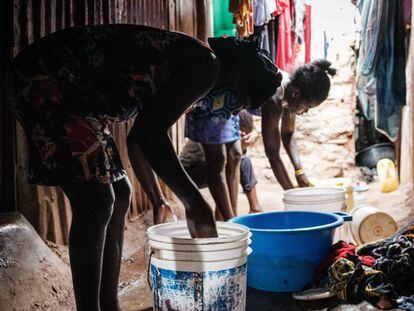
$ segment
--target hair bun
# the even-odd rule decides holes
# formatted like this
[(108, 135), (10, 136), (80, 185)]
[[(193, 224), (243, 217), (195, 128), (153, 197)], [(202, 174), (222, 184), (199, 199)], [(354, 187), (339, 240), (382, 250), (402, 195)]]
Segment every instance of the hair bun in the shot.
[(325, 59), (319, 59), (312, 62), (311, 65), (317, 67), (321, 70), (325, 72), (331, 76), (331, 77), (335, 76), (336, 72), (336, 69), (331, 67), (332, 63)]

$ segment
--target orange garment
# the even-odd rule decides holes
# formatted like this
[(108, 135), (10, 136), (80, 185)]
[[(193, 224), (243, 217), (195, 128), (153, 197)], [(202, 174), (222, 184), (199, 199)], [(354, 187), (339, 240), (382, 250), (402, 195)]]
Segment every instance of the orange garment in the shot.
[(276, 66), (280, 69), (289, 73), (291, 73), (294, 68), (295, 59), (294, 40), (295, 42), (292, 26), (291, 5), (290, 0), (276, 0), (277, 8), (275, 15), (279, 15), (279, 25), (278, 32), (277, 45)]
[(247, 37), (253, 34), (254, 30), (253, 15), (253, 0), (230, 0), (229, 11), (234, 14), (233, 22), (236, 26), (237, 32), (240, 37)]

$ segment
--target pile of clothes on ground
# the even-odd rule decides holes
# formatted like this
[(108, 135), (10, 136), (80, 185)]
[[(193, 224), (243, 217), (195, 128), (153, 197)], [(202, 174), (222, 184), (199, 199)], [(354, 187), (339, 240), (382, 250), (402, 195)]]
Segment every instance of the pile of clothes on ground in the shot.
[(350, 303), (357, 303), (363, 300), (367, 300), (381, 309), (387, 309), (397, 307), (403, 310), (414, 310), (414, 221), (389, 238), (373, 243), (366, 244), (360, 247), (341, 241), (332, 246), (332, 251), (319, 268), (316, 277), (316, 283), (324, 283), (328, 286), (330, 291), (336, 293), (340, 299)]

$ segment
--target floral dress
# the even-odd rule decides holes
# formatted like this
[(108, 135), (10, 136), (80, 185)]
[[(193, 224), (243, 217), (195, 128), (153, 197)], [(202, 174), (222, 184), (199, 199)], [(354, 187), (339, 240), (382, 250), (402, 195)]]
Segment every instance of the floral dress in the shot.
[(168, 76), (168, 50), (179, 42), (195, 40), (183, 34), (165, 31), (144, 26), (128, 25), (106, 25), (77, 27), (56, 32), (32, 44), (15, 57), (12, 65), (13, 87), (10, 99), (12, 107), (23, 127), (28, 141), (29, 161), (29, 182), (39, 184), (55, 186), (80, 183), (99, 183), (108, 184), (124, 178), (126, 175), (108, 125), (129, 120), (139, 114), (145, 104)]

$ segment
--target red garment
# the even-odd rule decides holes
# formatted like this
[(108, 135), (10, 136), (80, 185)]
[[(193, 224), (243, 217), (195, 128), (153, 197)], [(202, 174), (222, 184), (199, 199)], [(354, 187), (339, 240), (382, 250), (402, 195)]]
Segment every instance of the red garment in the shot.
[(277, 43), (276, 66), (280, 69), (289, 72), (293, 71), (294, 64), (295, 60), (294, 41), (294, 35), (291, 27), (292, 23), (290, 1), (288, 0), (276, 0), (277, 4), (277, 10), (274, 15), (279, 15), (279, 23)]
[(305, 51), (305, 63), (309, 63), (311, 60), (311, 9), (311, 5), (306, 5), (305, 20), (304, 19), (305, 27), (304, 31)]
[(371, 267), (375, 264), (375, 259), (370, 256), (360, 256), (356, 255), (356, 245), (342, 241), (340, 241), (335, 244), (331, 246), (331, 251), (329, 254), (320, 265), (316, 272), (315, 281), (316, 285), (327, 273), (328, 268), (334, 264), (338, 259), (343, 258), (348, 258), (348, 256), (357, 256), (364, 266), (365, 265)]

